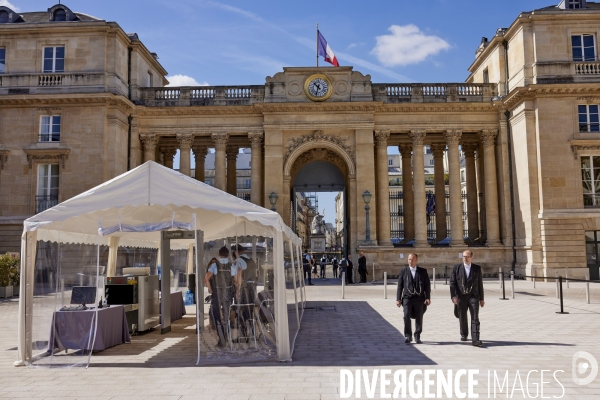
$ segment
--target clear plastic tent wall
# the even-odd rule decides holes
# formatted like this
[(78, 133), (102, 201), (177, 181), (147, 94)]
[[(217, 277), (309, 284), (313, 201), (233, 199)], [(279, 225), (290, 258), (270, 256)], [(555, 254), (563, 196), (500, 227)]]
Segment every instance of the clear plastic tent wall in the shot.
[[(199, 328), (197, 363), (221, 358), (240, 359), (272, 357), (281, 361), (291, 361), (294, 340), (298, 332), (305, 295), (301, 277), (300, 240), (283, 222), (278, 214), (225, 193), (153, 162), (148, 162), (139, 167), (26, 220), (22, 237), (21, 296), (19, 305), (18, 358), (14, 365), (53, 366), (89, 365), (97, 334), (98, 310), (92, 308), (96, 304), (86, 303), (90, 316), (74, 323), (64, 319), (63, 307), (78, 307), (73, 302), (73, 291), (93, 287), (96, 294), (94, 302), (100, 301), (108, 277), (120, 276), (124, 267), (148, 267), (150, 275), (157, 274), (162, 252), (169, 252), (171, 263), (171, 290), (185, 290), (193, 272), (196, 283), (196, 324)], [(163, 231), (189, 231), (194, 239), (171, 241), (169, 249), (160, 249)], [(77, 344), (66, 343), (61, 329), (78, 329), (81, 338)], [(206, 276), (213, 264), (230, 268), (222, 270), (220, 281)], [(213, 287), (231, 286), (216, 296), (218, 301), (208, 298)], [(240, 274), (231, 274), (233, 264), (245, 264), (249, 272), (238, 267)], [(228, 257), (219, 257), (219, 249), (226, 247), (229, 251)], [(245, 263), (236, 261), (245, 250)]]

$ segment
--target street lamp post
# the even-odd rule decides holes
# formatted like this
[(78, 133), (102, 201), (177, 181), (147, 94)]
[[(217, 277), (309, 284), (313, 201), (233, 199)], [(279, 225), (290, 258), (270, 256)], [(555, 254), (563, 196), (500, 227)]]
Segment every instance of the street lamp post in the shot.
[(370, 225), (369, 214), (370, 208), (369, 204), (371, 200), (372, 194), (367, 190), (363, 193), (362, 197), (365, 203), (366, 219), (366, 236), (364, 244), (371, 244), (370, 233)]
[(277, 201), (278, 197), (278, 195), (274, 192), (272, 192), (269, 196), (269, 200), (272, 207), (271, 206), (271, 211), (276, 211), (275, 205)]

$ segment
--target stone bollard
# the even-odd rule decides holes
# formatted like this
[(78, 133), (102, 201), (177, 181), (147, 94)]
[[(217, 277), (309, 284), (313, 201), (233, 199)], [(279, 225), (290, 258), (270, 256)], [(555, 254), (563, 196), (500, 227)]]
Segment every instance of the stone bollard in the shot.
[(585, 280), (586, 278), (586, 296), (587, 304), (590, 304), (590, 297), (589, 288), (589, 284), (590, 276), (588, 271), (586, 274)]
[(514, 271), (511, 271), (511, 291), (512, 299), (516, 298), (515, 297), (514, 282)]
[(436, 286), (436, 281), (435, 268), (433, 268), (433, 287), (435, 290)]
[(387, 272), (384, 272), (384, 299), (387, 299)]

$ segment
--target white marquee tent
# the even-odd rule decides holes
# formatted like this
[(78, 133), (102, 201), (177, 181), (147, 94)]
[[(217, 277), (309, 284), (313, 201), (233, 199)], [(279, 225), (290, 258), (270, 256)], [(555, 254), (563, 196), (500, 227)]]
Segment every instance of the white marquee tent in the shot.
[[(21, 251), (21, 278), (18, 331), (18, 359), (14, 365), (32, 364), (36, 357), (32, 350), (34, 317), (34, 294), (36, 266), (36, 254), (38, 243), (46, 242), (108, 246), (108, 276), (114, 273), (117, 247), (128, 246), (139, 248), (159, 248), (162, 230), (185, 230), (203, 233), (204, 242), (225, 238), (248, 236), (272, 238), (272, 263), (274, 267), (274, 292), (277, 358), (282, 361), (291, 360), (295, 332), (290, 332), (288, 324), (288, 313), (290, 296), (284, 263), (293, 269), (302, 268), (300, 257), (301, 241), (283, 221), (277, 213), (255, 205), (153, 162), (149, 161), (134, 169), (30, 218), (24, 222)], [(297, 299), (301, 297), (296, 292), (302, 289), (302, 279), (295, 279), (300, 273), (294, 273), (292, 298), (296, 299), (295, 310), (299, 328)], [(172, 242), (171, 248), (188, 249), (193, 240)], [(196, 277), (202, 262), (196, 255)], [(203, 307), (201, 298), (197, 307)]]

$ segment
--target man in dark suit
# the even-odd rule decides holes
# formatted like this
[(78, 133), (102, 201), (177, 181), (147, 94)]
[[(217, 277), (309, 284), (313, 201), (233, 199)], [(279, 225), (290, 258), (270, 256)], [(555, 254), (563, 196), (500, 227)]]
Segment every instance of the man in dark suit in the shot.
[(411, 253), (408, 257), (408, 266), (401, 270), (398, 280), (397, 295), (397, 307), (403, 306), (404, 316), (404, 327), (405, 345), (412, 342), (411, 314), (415, 320), (415, 328), (414, 337), (417, 344), (421, 344), (420, 336), (422, 331), (422, 323), (424, 310), (424, 306), (431, 304), (430, 297), (430, 281), (427, 271), (423, 268), (417, 266), (418, 260), (417, 254)]
[(451, 273), (450, 282), (450, 287), (452, 302), (458, 307), (461, 341), (468, 341), (468, 325), (467, 308), (470, 312), (471, 318), (471, 334), (473, 346), (481, 347), (482, 343), (480, 337), (479, 306), (484, 307), (484, 293), (481, 266), (472, 263), (473, 256), (473, 252), (467, 249), (463, 253), (463, 262), (454, 266)]

